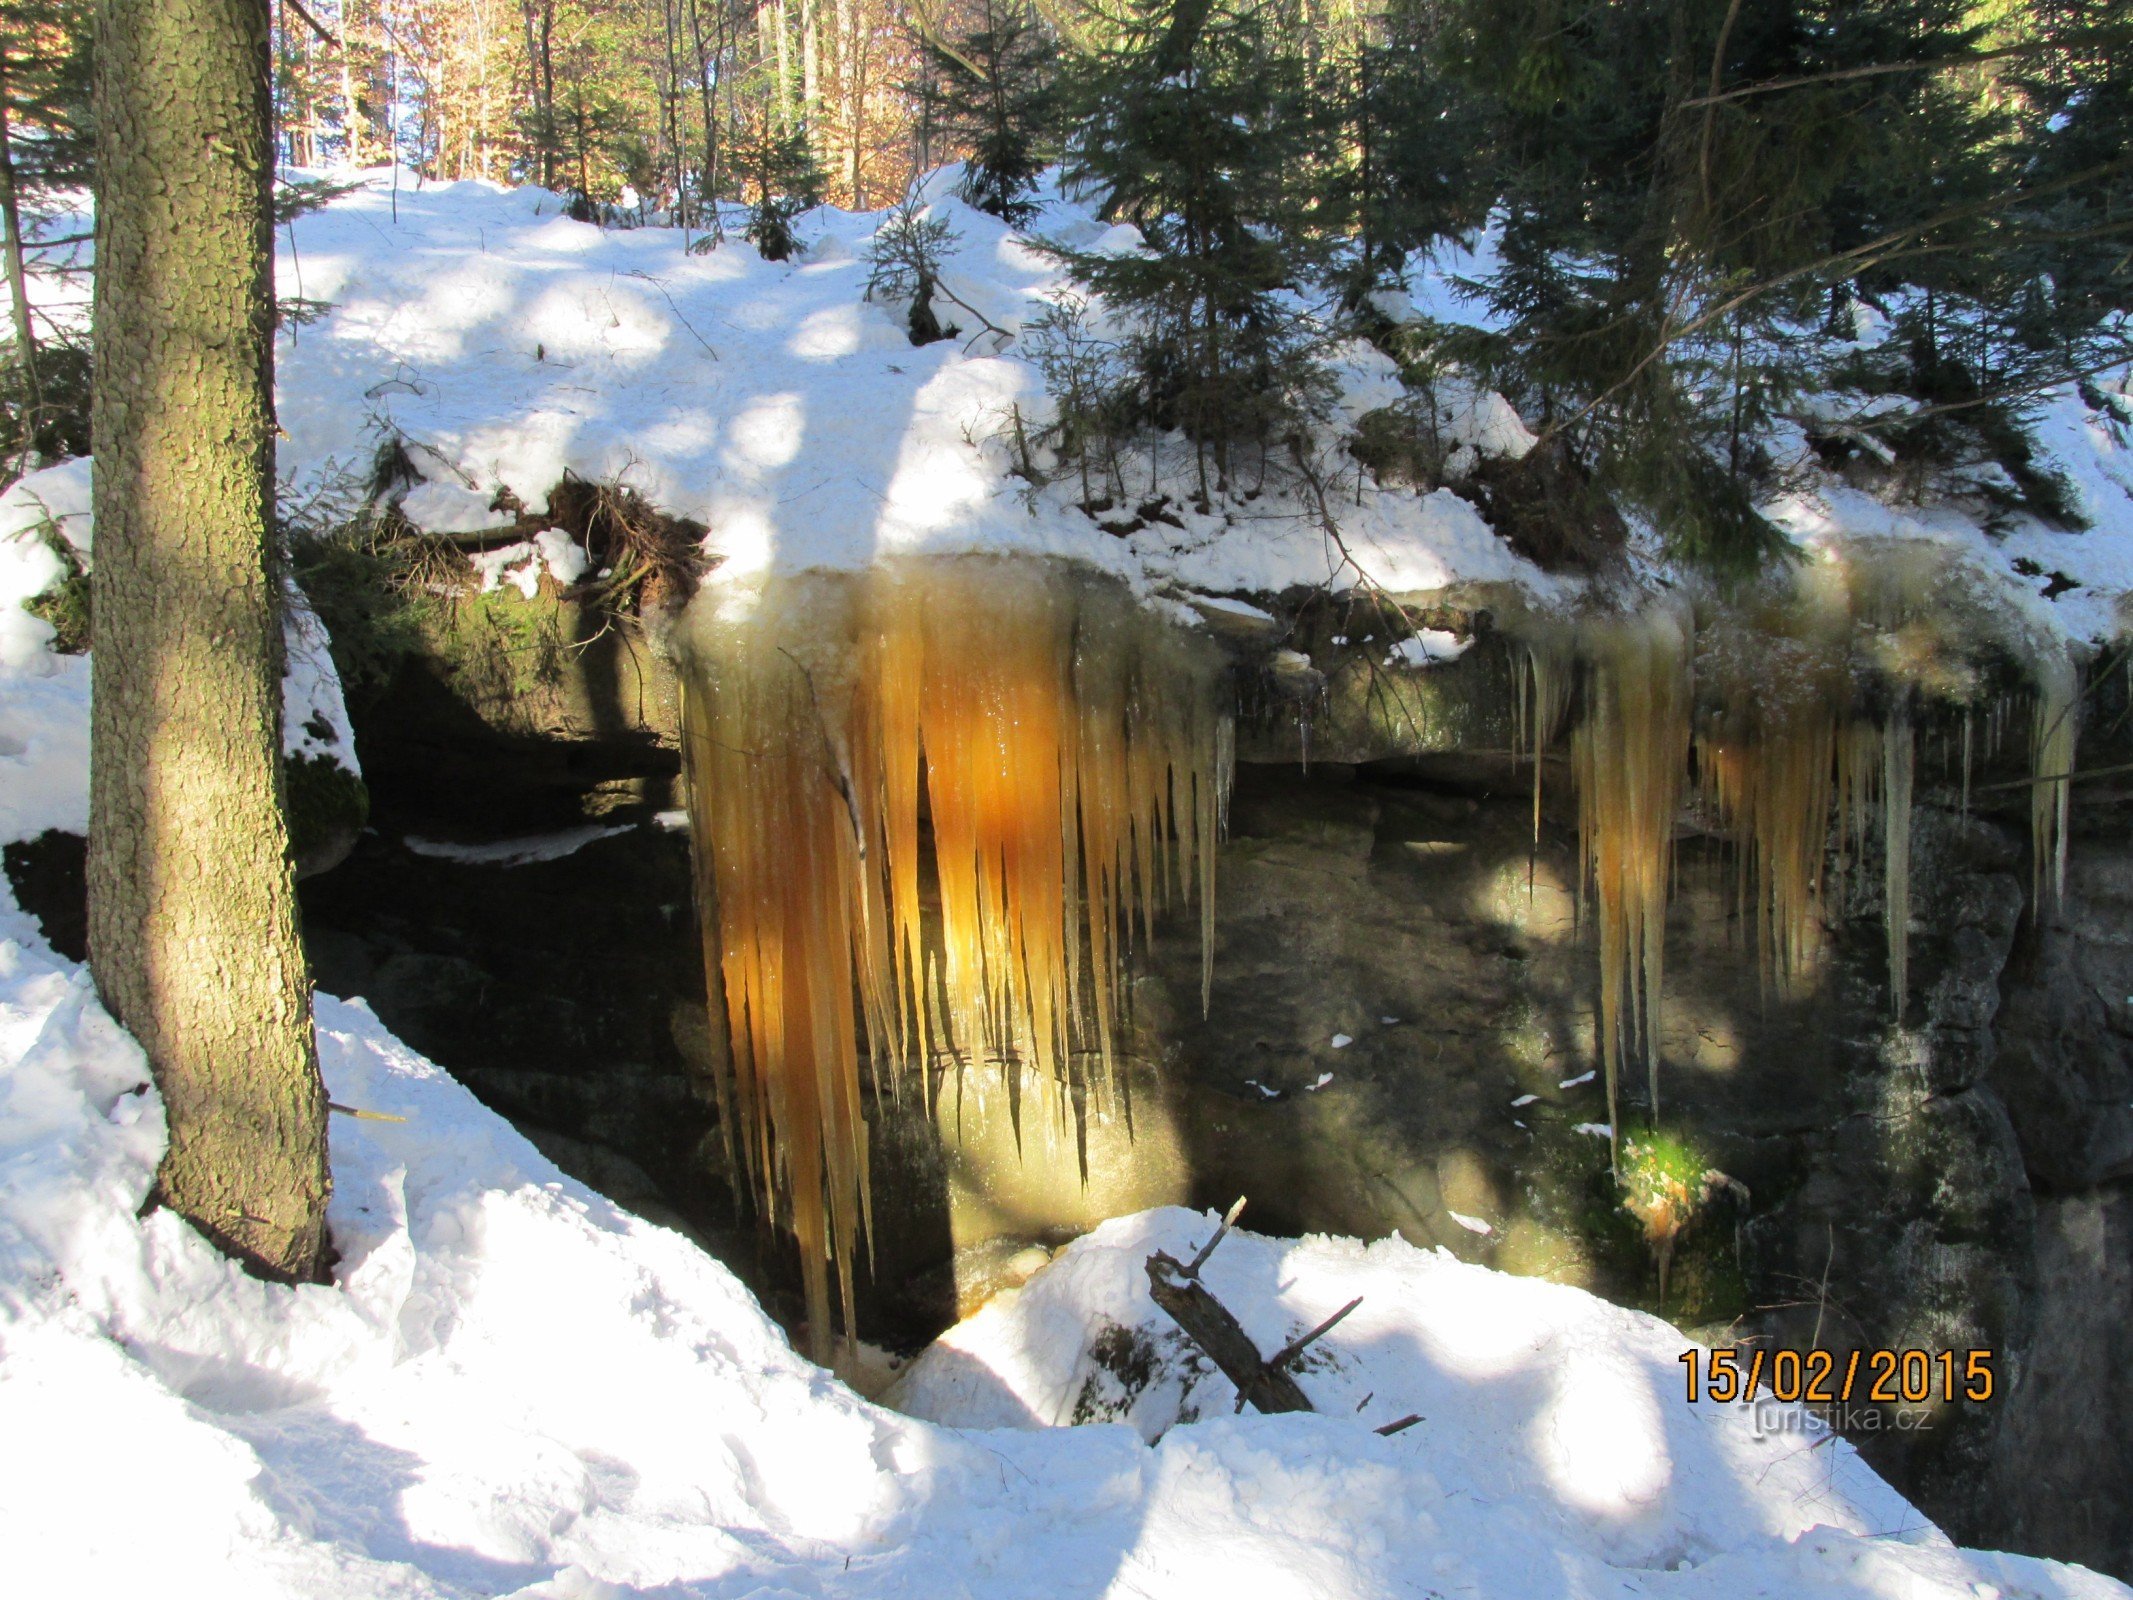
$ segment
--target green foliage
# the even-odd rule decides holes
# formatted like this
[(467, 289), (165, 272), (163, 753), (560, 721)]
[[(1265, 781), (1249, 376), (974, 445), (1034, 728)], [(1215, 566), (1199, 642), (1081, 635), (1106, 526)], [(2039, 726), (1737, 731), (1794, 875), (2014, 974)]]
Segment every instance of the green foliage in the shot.
[(1090, 479), (1092, 468), (1108, 480), (1106, 488), (1121, 499), (1125, 491), (1117, 473), (1116, 442), (1130, 429), (1136, 406), (1124, 357), (1118, 345), (1096, 333), (1090, 325), (1086, 298), (1068, 294), (1023, 328), (1023, 352), (1039, 366), (1055, 406), (1054, 420), (1044, 432), (1044, 440), (1064, 462), (1073, 462), (1079, 474), (1084, 508), (1093, 512), (1109, 508), (1108, 497), (1101, 504)]
[(766, 261), (787, 261), (799, 247), (792, 225), (797, 218), (819, 203), (823, 177), (805, 127), (780, 132), (767, 116), (736, 143), (732, 156), (749, 208), (745, 234)]
[(1441, 69), (1442, 8), (1403, 0), (1392, 6), (1346, 50), (1323, 58), (1310, 88), (1322, 128), (1319, 164), (1309, 179), (1317, 227), (1338, 240), (1345, 301), (1351, 310), (1360, 310), (1369, 291), (1400, 282), (1408, 255), (1438, 238), (1479, 227), (1491, 199), (1476, 165), (1485, 135), (1471, 98), (1461, 94)]
[(291, 574), (327, 631), (333, 663), (352, 707), (381, 696), (402, 660), (421, 645), (420, 607), (435, 598), (433, 590), (459, 588), (471, 573), (465, 557), (445, 542), (418, 533), (393, 514), (362, 505), (350, 508), (334, 497), (324, 497), (282, 514)]
[[(1728, 0), (1455, 0), (1434, 56), (1481, 134), (1475, 171), (1495, 206), (1499, 267), (1475, 285), (1497, 318), (1490, 333), (1464, 336), (1458, 348), (1531, 417), (1562, 436), (1597, 483), (1646, 515), (1678, 558), (1729, 575), (1752, 571), (1785, 548), (1754, 506), (1775, 484), (1756, 442), (1798, 393), (1837, 384), (1912, 397), (1933, 413), (1991, 406), (2067, 378), (2101, 353), (2095, 309), (2058, 290), (2023, 192), (2041, 187), (2039, 154), (2050, 118), (2025, 123), (1967, 62), (1988, 42), (1968, 0), (1829, 0), (1778, 7), (1737, 7)], [(1855, 297), (1883, 307), (1893, 336), (1863, 353), (1841, 308)], [(2010, 442), (2020, 434), (2019, 401), (1977, 432)], [(2019, 449), (2008, 443), (2002, 464), (2018, 476)]]
[(1040, 209), (1028, 196), (1048, 156), (1057, 104), (1054, 64), (1058, 45), (1037, 15), (1019, 0), (983, 0), (983, 26), (951, 41), (929, 36), (922, 41), (931, 68), (923, 87), (926, 114), (944, 131), (964, 141), (970, 149), (961, 193), (969, 203), (1020, 228)]
[(62, 561), (65, 571), (59, 580), (27, 602), (24, 609), (48, 623), (55, 631), (53, 647), (59, 654), (74, 655), (86, 653), (91, 648), (91, 588), (88, 574), (75, 550), (49, 522), (41, 530), (42, 541)]
[(90, 407), (92, 360), (86, 330), (47, 329), (37, 348), (37, 386), (41, 402), (33, 415), (25, 400), (27, 386), (23, 383), (19, 350), (11, 343), (0, 350), (0, 456), (19, 456), (25, 449), (50, 462), (91, 452)]
[(2133, 309), (2133, 252), (2127, 248), (2128, 217), (2133, 217), (2133, 0), (2044, 0), (2013, 12), (2023, 42), (2054, 45), (2024, 59), (2013, 83), (2023, 147), (2032, 161), (2033, 189), (2064, 182), (2081, 174), (2109, 168), (2101, 178), (2060, 189), (2021, 208), (2018, 221), (2031, 236), (2030, 282), (2042, 284), (2062, 318), (2096, 319)]
[(94, 135), (88, 107), (94, 9), (84, 0), (10, 0), (0, 8), (0, 56), (4, 56), (10, 150), (18, 192), (32, 205), (55, 192), (86, 187), (90, 179)]
[(1226, 477), (1233, 445), (1276, 437), (1320, 398), (1319, 330), (1300, 298), (1318, 264), (1306, 205), (1293, 179), (1315, 144), (1302, 63), (1293, 39), (1269, 25), (1268, 14), (1228, 0), (1172, 9), (1156, 0), (1130, 0), (1111, 21), (1110, 36), (1073, 69), (1068, 89), (1076, 127), (1067, 156), (1067, 179), (1097, 193), (1105, 216), (1135, 223), (1149, 248), (1132, 254), (1102, 254), (1049, 246), (1077, 280), (1137, 324), (1127, 345), (1142, 425), (1181, 429), (1198, 447), (1204, 499), (1209, 454)]
[(358, 180), (339, 181), (323, 178), (292, 178), (276, 175), (272, 204), (272, 218), (277, 226), (285, 225), (296, 218), (313, 213), (343, 197), (360, 191), (365, 186)]
[(912, 345), (919, 346), (949, 337), (956, 329), (944, 329), (931, 303), (939, 284), (942, 259), (961, 242), (945, 219), (931, 216), (913, 192), (891, 211), (869, 243), (868, 259), (870, 270), (865, 297), (872, 301), (877, 295), (909, 302), (908, 329)]

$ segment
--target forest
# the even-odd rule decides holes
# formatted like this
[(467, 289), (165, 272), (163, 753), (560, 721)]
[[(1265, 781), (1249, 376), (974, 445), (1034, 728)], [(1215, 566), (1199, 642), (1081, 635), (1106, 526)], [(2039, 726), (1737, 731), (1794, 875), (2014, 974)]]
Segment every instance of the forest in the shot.
[(30, 1592), (458, 1600), (1151, 1596), (2120, 1600), (2133, 1588), (2133, 665), (2133, 0), (0, 0), (0, 1588)]
[[(1380, 6), (1192, 3), (984, 4), (785, 0), (778, 3), (279, 4), (273, 9), (273, 91), (283, 210), (317, 201), (323, 168), (397, 163), (409, 182), (538, 183), (605, 228), (672, 227), (706, 251), (739, 233), (773, 259), (793, 249), (792, 219), (819, 204), (863, 211), (899, 203), (920, 173), (960, 160), (969, 201), (1043, 239), (1035, 182), (1048, 166), (1145, 235), (1143, 260), (1067, 256), (1079, 283), (1140, 318), (1130, 339), (1092, 340), (1063, 305), (1047, 340), (1075, 455), (1144, 426), (1186, 428), (1221, 473), (1235, 449), (1261, 449), (1311, 406), (1324, 349), (1344, 336), (1376, 339), (1418, 380), (1449, 365), (1481, 375), (1535, 422), (1577, 491), (1641, 509), (1692, 564), (1752, 572), (1782, 543), (1753, 508), (1773, 477), (1765, 432), (1805, 417), (1825, 457), (1901, 452), (1911, 472), (1968, 472), (2014, 503), (2065, 516), (2049, 474), (2032, 467), (2023, 420), (2038, 395), (2124, 360), (2129, 26), (2119, 0), (1877, 0), (1840, 4), (1404, 0)], [(26, 257), (56, 260), (39, 208), (86, 181), (88, 8), (74, 0), (17, 0), (6, 12), (7, 114), (0, 192), (17, 311)], [(6, 428), (17, 454), (82, 446), (86, 359), (78, 331), (17, 315)], [(1458, 289), (1487, 314), (1394, 327), (1373, 297), (1404, 287), (1420, 254), (1487, 229), (1493, 256)], [(1432, 449), (1427, 432), (1386, 417), (1367, 444), (1393, 466)], [(932, 281), (926, 225), (913, 219), (881, 271)], [(1817, 395), (1862, 396), (1849, 415), (1811, 418)]]

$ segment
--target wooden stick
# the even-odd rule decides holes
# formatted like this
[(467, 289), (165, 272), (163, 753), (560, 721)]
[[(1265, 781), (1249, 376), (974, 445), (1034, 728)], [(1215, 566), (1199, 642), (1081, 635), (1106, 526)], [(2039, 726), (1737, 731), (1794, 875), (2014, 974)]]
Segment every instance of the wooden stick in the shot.
[(1266, 1364), (1272, 1369), (1285, 1369), (1311, 1345), (1349, 1315), (1361, 1302), (1362, 1296), (1357, 1296), (1317, 1326), (1285, 1347)]
[(1378, 1435), (1390, 1437), (1426, 1419), (1419, 1414), (1410, 1414), (1402, 1418), (1382, 1426), (1374, 1430)]
[(1160, 1250), (1145, 1261), (1152, 1298), (1231, 1381), (1238, 1391), (1240, 1407), (1247, 1399), (1263, 1414), (1314, 1411), (1311, 1402), (1289, 1374), (1265, 1361), (1234, 1316), (1176, 1260)]
[(329, 1101), (327, 1106), (331, 1112), (347, 1115), (355, 1119), (399, 1123), (404, 1123), (409, 1120), (408, 1116), (355, 1108)]
[(1245, 1207), (1246, 1197), (1240, 1196), (1232, 1205), (1214, 1235), (1197, 1253), (1189, 1265), (1184, 1268), (1182, 1275), (1189, 1279), (1197, 1277), (1201, 1268), (1235, 1223)]

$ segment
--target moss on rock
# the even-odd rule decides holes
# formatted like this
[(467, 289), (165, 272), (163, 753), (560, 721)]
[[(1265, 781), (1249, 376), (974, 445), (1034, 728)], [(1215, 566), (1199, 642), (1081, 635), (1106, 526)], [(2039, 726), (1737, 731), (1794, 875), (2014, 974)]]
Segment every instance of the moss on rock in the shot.
[(369, 791), (360, 777), (330, 757), (322, 755), (294, 755), (284, 762), (286, 806), (297, 876), (306, 878), (331, 869), (347, 857), (368, 819), (370, 803)]

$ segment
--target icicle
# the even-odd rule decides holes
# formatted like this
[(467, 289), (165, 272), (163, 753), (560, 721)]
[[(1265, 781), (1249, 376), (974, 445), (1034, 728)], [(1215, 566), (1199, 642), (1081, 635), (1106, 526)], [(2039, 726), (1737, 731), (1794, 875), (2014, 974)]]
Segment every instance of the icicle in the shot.
[(1969, 814), (1973, 767), (1973, 708), (1966, 704), (1963, 709), (1960, 745), (1960, 818), (1967, 823)]
[(1584, 632), (1588, 664), (1586, 713), (1573, 737), (1572, 759), (1579, 799), (1581, 859), (1594, 888), (1600, 939), (1600, 1042), (1617, 1157), (1620, 1143), (1619, 1073), (1623, 1057), (1643, 1041), (1653, 1116), (1657, 1118), (1660, 1017), (1672, 835), (1684, 788), (1691, 702), (1687, 619), (1662, 608), (1627, 622), (1588, 625)]
[(1788, 989), (1809, 966), (1818, 950), (1819, 911), (1841, 717), (1827, 676), (1804, 668), (1792, 680), (1731, 686), (1724, 730), (1698, 742), (1698, 766), (1707, 806), (1727, 824), (1736, 840), (1739, 901), (1756, 939), (1765, 991)]
[(2070, 659), (2055, 653), (2040, 662), (2031, 736), (2033, 895), (2041, 912), (2047, 885), (2054, 900), (2062, 898), (2065, 891), (2071, 783), (2068, 776), (2074, 771), (2079, 729), (2079, 674)]
[[(1086, 1089), (1100, 1107), (1111, 1093), (1123, 938), (1176, 895), (1200, 897), (1203, 1007), (1211, 991), (1214, 848), (1225, 825), (1234, 734), (1215, 693), (1221, 658), (1209, 641), (1148, 619), (1115, 581), (971, 557), (879, 570), (862, 579), (816, 575), (772, 584), (747, 616), (720, 617), (708, 593), (689, 622), (685, 706), (692, 824), (706, 908), (716, 906), (718, 970), (734, 1050), (726, 1129), (766, 1213), (789, 1222), (799, 1242), (813, 1350), (828, 1359), (831, 1263), (848, 1328), (858, 1241), (873, 1234), (857, 1062), (863, 1038), (873, 1062), (922, 1064), (935, 1051), (998, 1062), (1019, 1135), (1030, 1104), (1049, 1105), (1054, 1137)], [(937, 922), (924, 916), (921, 885), (928, 865), (938, 894)]]
[(1908, 931), (1910, 916), (1911, 819), (1916, 741), (1907, 708), (1899, 708), (1882, 731), (1882, 792), (1884, 815), (1885, 912), (1892, 1012), (1897, 1023), (1902, 1021), (1908, 994)]
[(1522, 648), (1520, 660), (1514, 667), (1514, 680), (1517, 687), (1516, 724), (1518, 746), (1529, 756), (1532, 764), (1532, 836), (1535, 855), (1540, 846), (1545, 755), (1568, 708), (1571, 690), (1575, 681), (1573, 660), (1559, 643), (1552, 641), (1530, 641)]

